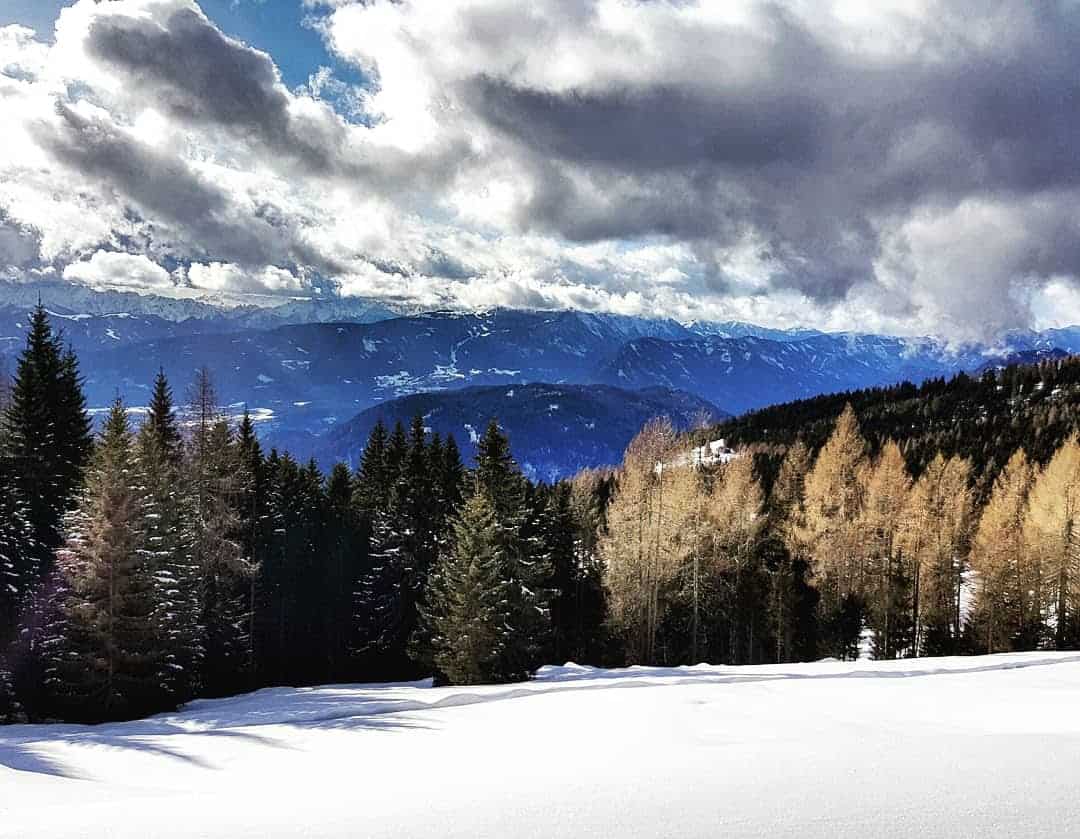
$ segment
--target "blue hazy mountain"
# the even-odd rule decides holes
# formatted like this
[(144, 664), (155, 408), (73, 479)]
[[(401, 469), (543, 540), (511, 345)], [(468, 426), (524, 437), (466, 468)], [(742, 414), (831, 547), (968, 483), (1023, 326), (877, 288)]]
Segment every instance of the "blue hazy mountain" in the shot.
[(452, 391), (416, 394), (384, 402), (331, 429), (312, 452), (324, 467), (341, 460), (355, 467), (370, 432), (379, 419), (390, 428), (399, 421), (407, 425), (415, 415), (423, 415), (426, 426), (444, 437), (452, 433), (467, 464), (473, 462), (476, 440), (493, 418), (509, 436), (515, 457), (530, 477), (550, 481), (573, 474), (583, 467), (618, 464), (628, 443), (646, 422), (658, 416), (668, 416), (676, 426), (684, 429), (699, 422), (716, 422), (727, 414), (709, 403), (689, 393), (661, 388), (632, 391), (604, 385), (578, 385), (534, 383), (522, 385), (470, 387)]

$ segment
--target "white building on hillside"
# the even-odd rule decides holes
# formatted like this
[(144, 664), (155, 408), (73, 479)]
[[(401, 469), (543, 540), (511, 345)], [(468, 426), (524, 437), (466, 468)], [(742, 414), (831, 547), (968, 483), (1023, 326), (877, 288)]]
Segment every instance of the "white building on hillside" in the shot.
[(701, 446), (693, 448), (687, 453), (679, 456), (665, 463), (658, 462), (654, 470), (659, 474), (664, 468), (683, 467), (689, 466), (695, 469), (725, 464), (739, 457), (738, 453), (728, 446), (725, 439), (718, 439)]

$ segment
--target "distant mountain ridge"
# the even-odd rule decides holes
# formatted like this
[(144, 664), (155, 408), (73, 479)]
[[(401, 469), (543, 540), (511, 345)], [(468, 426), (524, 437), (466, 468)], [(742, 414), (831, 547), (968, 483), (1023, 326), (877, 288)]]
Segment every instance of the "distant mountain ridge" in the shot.
[(986, 348), (975, 346), (952, 349), (930, 339), (909, 339), (857, 334), (820, 334), (794, 340), (778, 341), (751, 336), (731, 339), (717, 336), (697, 337), (671, 342), (642, 339), (629, 342), (597, 371), (597, 381), (633, 388), (656, 385), (691, 391), (735, 413), (821, 393), (887, 384), (904, 380), (917, 381), (980, 367), (986, 360)]
[(265, 295), (240, 295), (235, 299), (257, 301), (228, 305), (209, 297), (183, 297), (109, 289), (95, 289), (80, 283), (57, 280), (32, 282), (0, 281), (0, 304), (28, 311), (40, 301), (47, 308), (69, 315), (98, 317), (122, 314), (136, 318), (157, 318), (171, 322), (202, 321), (232, 328), (271, 328), (285, 324), (345, 321), (366, 323), (400, 316), (407, 313), (406, 309), (393, 307), (380, 301), (356, 297), (334, 297), (288, 298)]
[(202, 301), (178, 300), (120, 292), (98, 292), (60, 282), (0, 285), (0, 356), (12, 357), (22, 347), (28, 315), (39, 294), (81, 359), (90, 407), (103, 408), (119, 393), (133, 406), (144, 405), (155, 373), (163, 366), (180, 398), (197, 368), (212, 369), (220, 400), (235, 413), (247, 405), (258, 415), (264, 440), (299, 452), (314, 451), (332, 428), (379, 403), (424, 392), (543, 383), (555, 385), (605, 385), (633, 392), (656, 387), (690, 394), (732, 414), (820, 394), (975, 372), (1011, 359), (1036, 358), (1080, 352), (1080, 327), (1008, 334), (993, 345), (952, 346), (934, 339), (773, 329), (734, 322), (698, 323), (577, 311), (492, 310), (473, 312), (441, 311), (393, 317), (373, 302), (353, 299), (293, 300), (273, 309), (255, 307), (221, 308)]

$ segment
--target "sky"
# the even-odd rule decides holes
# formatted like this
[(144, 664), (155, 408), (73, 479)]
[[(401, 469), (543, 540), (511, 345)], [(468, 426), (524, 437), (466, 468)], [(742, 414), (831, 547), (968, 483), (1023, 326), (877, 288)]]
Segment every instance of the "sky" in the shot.
[(0, 156), (0, 276), (21, 280), (60, 278), (101, 287), (214, 295), (355, 295), (421, 308), (571, 308), (655, 316), (991, 340), (1006, 330), (1080, 323), (1080, 6), (1073, 0), (879, 0), (726, 0), (264, 0), (6, 0), (0, 6), (0, 87), (5, 153)]

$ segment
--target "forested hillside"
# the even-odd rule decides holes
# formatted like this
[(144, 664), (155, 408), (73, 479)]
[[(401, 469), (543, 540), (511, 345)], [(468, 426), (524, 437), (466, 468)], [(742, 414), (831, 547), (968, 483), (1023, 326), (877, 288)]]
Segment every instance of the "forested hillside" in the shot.
[(667, 415), (678, 428), (689, 429), (703, 422), (713, 422), (726, 415), (721, 409), (689, 393), (657, 387), (634, 391), (603, 385), (530, 384), (427, 392), (390, 400), (363, 411), (348, 421), (333, 427), (319, 442), (312, 455), (324, 466), (339, 461), (356, 466), (373, 426), (380, 420), (389, 427), (421, 415), (427, 428), (442, 435), (458, 434), (464, 460), (471, 463), (482, 431), (493, 418), (512, 439), (514, 454), (526, 475), (537, 481), (554, 482), (572, 475), (583, 468), (618, 464), (628, 443), (649, 419)]
[(736, 445), (764, 444), (778, 452), (800, 438), (814, 451), (824, 444), (844, 406), (850, 404), (859, 418), (861, 431), (875, 450), (890, 438), (899, 445), (909, 469), (919, 474), (937, 453), (969, 459), (981, 486), (986, 487), (1016, 449), (1023, 448), (1034, 461), (1044, 465), (1069, 434), (1080, 427), (1080, 357), (1044, 360), (1038, 364), (988, 368), (977, 378), (961, 373), (950, 379), (935, 378), (918, 385), (906, 382), (894, 386), (836, 393), (769, 407), (727, 420), (700, 434), (702, 438), (724, 437)]

